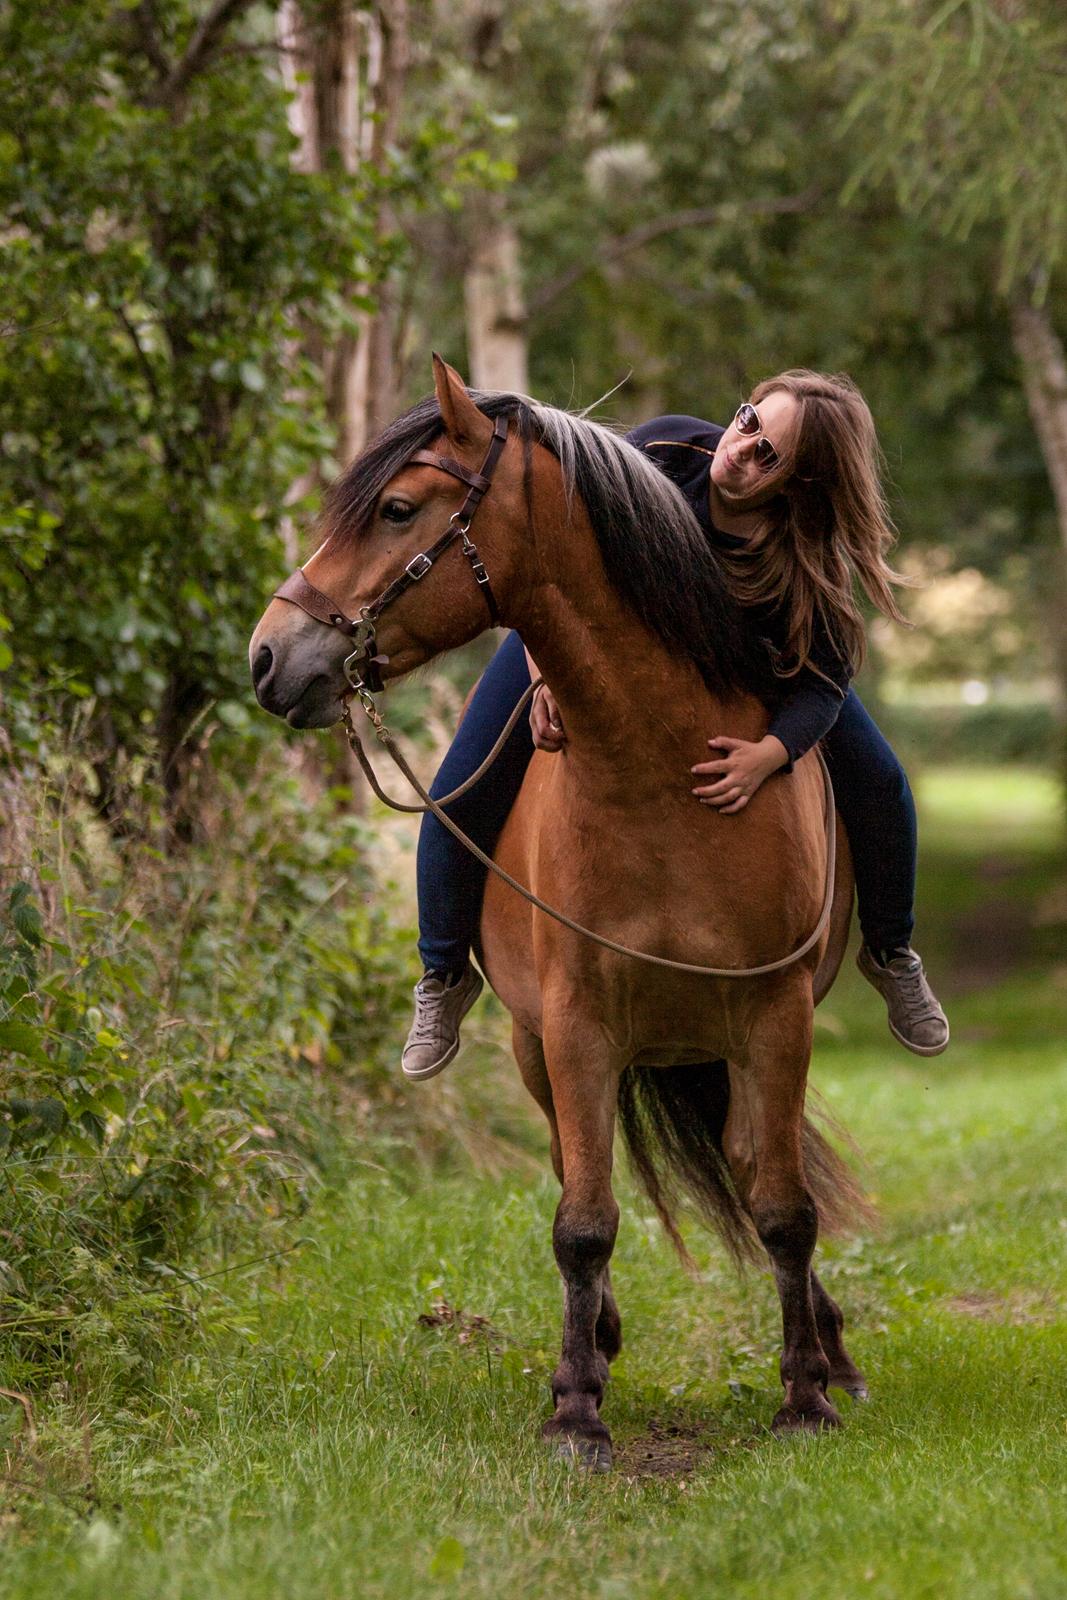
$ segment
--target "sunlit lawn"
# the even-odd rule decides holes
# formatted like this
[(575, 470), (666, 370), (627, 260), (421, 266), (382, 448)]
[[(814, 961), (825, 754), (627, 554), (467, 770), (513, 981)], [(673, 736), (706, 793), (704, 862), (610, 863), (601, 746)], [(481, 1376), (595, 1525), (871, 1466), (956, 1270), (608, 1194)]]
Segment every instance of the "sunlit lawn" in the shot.
[[(813, 1081), (863, 1150), (865, 1178), (883, 1213), (882, 1231), (824, 1251), (826, 1276), (849, 1317), (853, 1350), (872, 1383), (868, 1407), (841, 1402), (847, 1425), (837, 1436), (780, 1442), (765, 1432), (777, 1403), (778, 1310), (765, 1275), (739, 1286), (713, 1245), (693, 1236), (703, 1271), (693, 1282), (673, 1259), (640, 1199), (627, 1198), (614, 1273), (627, 1341), (604, 1406), (618, 1445), (618, 1471), (590, 1481), (547, 1458), (538, 1439), (559, 1332), (559, 1293), (549, 1242), (555, 1186), (521, 1165), (502, 1176), (475, 1176), (461, 1163), (431, 1179), (394, 1153), (368, 1149), (350, 1181), (301, 1224), (307, 1245), (240, 1291), (237, 1332), (221, 1345), (192, 1352), (147, 1417), (88, 1415), (83, 1425), (99, 1502), (88, 1520), (45, 1493), (43, 1509), (9, 1525), (0, 1572), (0, 1594), (21, 1596), (260, 1597), (579, 1595), (612, 1596), (1060, 1596), (1067, 1593), (1067, 966), (1054, 889), (1062, 879), (1056, 787), (1038, 774), (931, 771), (921, 785), (926, 850), (918, 943), (949, 1002), (956, 1040), (947, 1057), (921, 1062), (892, 1044), (877, 999), (850, 968), (824, 1008)], [(484, 1094), (500, 1054), (476, 1047), (456, 1064)]]

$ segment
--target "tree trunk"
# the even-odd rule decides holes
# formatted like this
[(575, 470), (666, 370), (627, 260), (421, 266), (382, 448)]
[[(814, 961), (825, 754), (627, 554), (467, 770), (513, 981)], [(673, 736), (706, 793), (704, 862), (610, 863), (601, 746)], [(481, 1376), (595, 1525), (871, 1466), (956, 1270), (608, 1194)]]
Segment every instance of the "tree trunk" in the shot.
[[(285, 81), (292, 97), (289, 107), (290, 126), (298, 142), (293, 161), (302, 172), (322, 172), (334, 164), (353, 174), (363, 161), (382, 167), (398, 137), (404, 87), (409, 63), (408, 0), (382, 0), (358, 9), (352, 0), (282, 0), (277, 23)], [(359, 335), (339, 334), (327, 344), (315, 330), (307, 329), (304, 347), (322, 373), (326, 409), (336, 436), (335, 457), (344, 467), (395, 414), (398, 407), (395, 353), (395, 290), (386, 282), (376, 293), (377, 309), (363, 317)], [(324, 786), (347, 785), (360, 809), (365, 805), (365, 783), (347, 744), (339, 742), (335, 755), (322, 762), (318, 752), (307, 758), (305, 776), (321, 766)], [(383, 200), (377, 219), (378, 233), (386, 236), (398, 226), (392, 206)], [(287, 547), (298, 543), (289, 523), (282, 528)], [(292, 487), (293, 499), (306, 493), (310, 485), (304, 480)]]
[[(1067, 354), (1045, 306), (1039, 306), (1020, 296), (1013, 301), (1010, 309), (1012, 338), (1021, 367), (1024, 390), (1036, 436), (1040, 444), (1054, 497), (1061, 548), (1060, 581), (1052, 587), (1060, 595), (1067, 594)], [(1054, 605), (1051, 626), (1052, 657), (1060, 679), (1061, 708), (1067, 706), (1067, 635), (1059, 607)], [(1062, 768), (1067, 774), (1067, 747), (1062, 751)]]
[[(294, 160), (302, 171), (323, 171), (334, 161), (351, 174), (364, 162), (382, 167), (399, 134), (403, 97), (410, 60), (408, 0), (382, 0), (358, 10), (351, 0), (284, 0), (278, 12), (278, 35), (286, 84), (290, 92), (289, 120), (298, 145)], [(322, 370), (328, 414), (336, 432), (336, 457), (343, 466), (396, 414), (399, 404), (396, 370), (396, 292), (387, 281), (376, 290), (377, 309), (363, 318), (359, 335), (339, 335), (327, 347), (309, 333), (308, 350)], [(376, 229), (383, 238), (395, 231), (398, 223), (391, 202), (381, 201)]]
[[(322, 172), (335, 161), (347, 172), (354, 172), (359, 164), (361, 36), (363, 23), (348, 0), (323, 0), (313, 7), (301, 5), (301, 0), (284, 0), (278, 12), (278, 34), (286, 86), (292, 96), (288, 111), (290, 127), (298, 142), (293, 164), (304, 173)], [(322, 372), (327, 412), (337, 437), (336, 457), (343, 465), (350, 458), (352, 372), (356, 359), (356, 338), (341, 334), (327, 345), (315, 329), (307, 329), (304, 341), (308, 353)]]
[(1067, 565), (1067, 353), (1046, 309), (1021, 298), (1014, 301), (1011, 307), (1011, 325), (1014, 346), (1021, 365), (1024, 389), (1035, 431), (1041, 446), (1054, 496), (1064, 560)]
[(471, 205), (469, 216), (470, 256), (464, 283), (469, 381), (477, 389), (529, 393), (527, 320), (523, 288), (518, 234), (500, 195), (485, 195)]
[(168, 841), (172, 845), (187, 845), (197, 838), (199, 819), (193, 787), (194, 774), (200, 759), (200, 744), (192, 737), (196, 724), (211, 699), (202, 683), (179, 663), (171, 666), (163, 693), (157, 720), (158, 757), (167, 818)]
[[(390, 149), (397, 143), (410, 60), (409, 13), (408, 0), (378, 0), (370, 15), (370, 41), (360, 142), (361, 157), (380, 169), (388, 161)], [(349, 389), (348, 446), (353, 455), (393, 419), (400, 407), (397, 346), (399, 309), (397, 285), (386, 278), (376, 289), (377, 310), (366, 318), (360, 337)], [(380, 203), (377, 219), (377, 233), (384, 239), (395, 233), (399, 224), (393, 204), (387, 197)]]

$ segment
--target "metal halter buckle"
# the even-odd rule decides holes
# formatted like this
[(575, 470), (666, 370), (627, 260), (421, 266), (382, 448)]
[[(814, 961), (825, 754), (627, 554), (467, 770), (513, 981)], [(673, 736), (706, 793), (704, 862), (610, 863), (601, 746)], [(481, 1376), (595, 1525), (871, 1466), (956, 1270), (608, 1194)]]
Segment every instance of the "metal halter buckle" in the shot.
[(433, 563), (424, 552), (420, 552), (405, 566), (404, 570), (413, 581), (418, 581), (432, 568)]
[(465, 552), (476, 580), (481, 585), (488, 584), (489, 578), (487, 570), (477, 553), (476, 549), (472, 544)]

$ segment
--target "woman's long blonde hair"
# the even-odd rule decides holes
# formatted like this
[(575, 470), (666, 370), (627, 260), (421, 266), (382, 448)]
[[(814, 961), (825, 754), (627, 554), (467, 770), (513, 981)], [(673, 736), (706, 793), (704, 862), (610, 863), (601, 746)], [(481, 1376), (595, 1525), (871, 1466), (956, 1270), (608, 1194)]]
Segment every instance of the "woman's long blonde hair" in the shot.
[(846, 375), (828, 375), (794, 368), (762, 381), (751, 394), (755, 405), (775, 391), (785, 391), (796, 399), (799, 410), (794, 446), (783, 456), (781, 493), (767, 504), (765, 524), (743, 550), (720, 555), (737, 601), (776, 612), (784, 618), (785, 647), (777, 667), (781, 677), (793, 676), (805, 666), (820, 670), (810, 659), (815, 623), (820, 618), (842, 658), (855, 673), (864, 659), (867, 633), (855, 590), (856, 579), (877, 611), (899, 622), (906, 622), (891, 589), (907, 581), (888, 564), (887, 553), (897, 538), (881, 485), (882, 458), (870, 409), (855, 383)]

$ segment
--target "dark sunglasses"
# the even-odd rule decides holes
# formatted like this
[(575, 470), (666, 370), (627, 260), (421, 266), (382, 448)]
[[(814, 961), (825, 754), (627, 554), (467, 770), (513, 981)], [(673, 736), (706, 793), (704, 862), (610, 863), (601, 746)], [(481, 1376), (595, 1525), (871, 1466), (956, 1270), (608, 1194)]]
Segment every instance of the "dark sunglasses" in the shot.
[(754, 406), (746, 402), (739, 407), (734, 418), (734, 425), (739, 433), (746, 436), (761, 435), (753, 452), (755, 460), (761, 471), (770, 473), (781, 465), (781, 458), (773, 445), (763, 433), (762, 423)]

